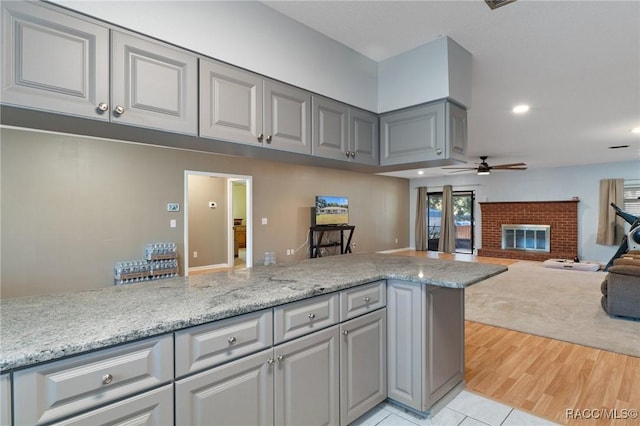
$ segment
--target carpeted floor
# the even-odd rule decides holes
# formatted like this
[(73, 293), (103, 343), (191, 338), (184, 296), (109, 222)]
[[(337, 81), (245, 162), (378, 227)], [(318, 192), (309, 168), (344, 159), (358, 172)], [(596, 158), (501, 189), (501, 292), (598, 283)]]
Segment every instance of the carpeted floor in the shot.
[(634, 356), (640, 357), (640, 321), (636, 321), (610, 317), (602, 310), (600, 303), (600, 285), (606, 274), (605, 272), (586, 272), (545, 268), (540, 262), (520, 261), (509, 266), (509, 271), (479, 283), (466, 289), (465, 318), (469, 320), (611, 351)]

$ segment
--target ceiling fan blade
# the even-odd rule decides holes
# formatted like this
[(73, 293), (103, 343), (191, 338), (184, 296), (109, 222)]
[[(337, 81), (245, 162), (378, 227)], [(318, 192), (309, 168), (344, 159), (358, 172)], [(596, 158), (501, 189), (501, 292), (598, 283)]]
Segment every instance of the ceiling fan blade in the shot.
[(474, 169), (470, 169), (454, 170), (449, 172), (449, 174), (462, 173), (470, 172), (472, 171), (476, 171), (475, 167)]
[(504, 170), (506, 171), (511, 170), (515, 171), (522, 170), (527, 170), (527, 167), (492, 167), (489, 169), (494, 170)]
[(520, 162), (520, 163), (501, 164), (500, 165), (490, 166), (493, 168), (504, 168), (521, 167), (525, 167), (528, 165), (525, 163)]
[(443, 169), (454, 170), (475, 170), (478, 168), (474, 167), (443, 167)]

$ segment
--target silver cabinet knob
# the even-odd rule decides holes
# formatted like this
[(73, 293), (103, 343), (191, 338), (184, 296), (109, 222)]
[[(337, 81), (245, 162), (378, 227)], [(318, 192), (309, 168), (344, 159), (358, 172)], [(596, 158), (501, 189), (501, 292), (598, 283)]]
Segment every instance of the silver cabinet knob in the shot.
[(346, 336), (349, 334), (348, 330), (343, 330), (342, 334)]
[(106, 112), (109, 108), (108, 104), (107, 104), (103, 102), (99, 103), (97, 107), (99, 111), (104, 112)]
[(257, 138), (258, 142), (262, 143), (264, 139), (264, 135), (262, 133), (260, 134), (259, 134)]
[(315, 314), (314, 313), (310, 313), (309, 315), (308, 313), (308, 318), (312, 320), (313, 319), (315, 318)]
[(284, 355), (278, 355), (277, 358), (278, 362), (281, 363), (284, 359)]
[(352, 151), (350, 154), (350, 155), (352, 159), (355, 158), (356, 154), (355, 151)]
[(443, 149), (440, 148), (436, 149), (436, 153), (437, 155), (441, 155), (442, 154), (442, 150)]
[(272, 366), (274, 363), (275, 362), (274, 359), (270, 358), (267, 360), (267, 364), (270, 366)]
[(228, 343), (232, 345), (236, 343), (237, 341), (235, 337), (230, 337), (226, 340), (228, 340)]
[(368, 296), (366, 296), (363, 298), (364, 302), (369, 303), (371, 300), (372, 299)]
[(111, 374), (107, 374), (102, 377), (102, 384), (107, 385), (111, 383), (113, 379), (113, 377)]
[(268, 136), (266, 140), (267, 144), (271, 144), (272, 140), (273, 139), (271, 135), (269, 136)]
[(122, 115), (125, 111), (124, 107), (123, 107), (119, 105), (114, 108), (114, 113), (118, 115)]
[(352, 153), (350, 151), (346, 151), (346, 157), (349, 158), (350, 158), (350, 157)]

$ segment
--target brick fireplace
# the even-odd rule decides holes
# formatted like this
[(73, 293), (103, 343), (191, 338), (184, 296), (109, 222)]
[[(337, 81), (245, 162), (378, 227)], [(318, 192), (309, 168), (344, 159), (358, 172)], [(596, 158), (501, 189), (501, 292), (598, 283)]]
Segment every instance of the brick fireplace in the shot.
[[(563, 201), (509, 202), (480, 202), (481, 214), (481, 223), (482, 247), (478, 251), (478, 255), (484, 256), (538, 261), (542, 261), (552, 258), (574, 259), (578, 252), (578, 200), (573, 200)], [(503, 225), (522, 225), (549, 226), (549, 251), (503, 248)]]

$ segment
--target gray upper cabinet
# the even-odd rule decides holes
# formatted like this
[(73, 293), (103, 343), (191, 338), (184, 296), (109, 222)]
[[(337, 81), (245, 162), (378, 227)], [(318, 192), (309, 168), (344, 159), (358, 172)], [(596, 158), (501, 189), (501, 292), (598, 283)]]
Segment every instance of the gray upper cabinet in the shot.
[(2, 84), (1, 103), (108, 121), (110, 116), (106, 111), (109, 106), (109, 29), (39, 4), (27, 2), (2, 2)]
[(438, 102), (438, 103), (422, 105), (382, 115), (380, 119), (380, 144), (381, 166), (429, 161), (448, 160), (454, 158), (462, 158), (466, 151), (466, 111), (449, 102)]
[(200, 136), (256, 145), (263, 143), (263, 80), (261, 76), (211, 60), (200, 58)]
[(378, 119), (376, 114), (370, 113), (324, 97), (313, 95), (312, 100), (313, 130), (312, 135), (312, 153), (316, 156), (338, 160), (353, 161), (358, 163), (376, 165), (378, 164)]
[(197, 135), (197, 61), (196, 56), (169, 46), (113, 30), (112, 35), (112, 121), (120, 123), (152, 128), (193, 135)]
[(264, 135), (266, 146), (286, 151), (305, 154), (311, 154), (311, 95), (305, 91), (289, 85), (270, 80), (264, 80)]

